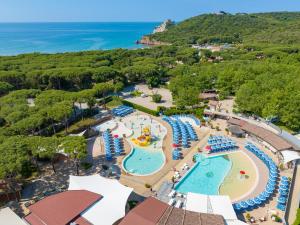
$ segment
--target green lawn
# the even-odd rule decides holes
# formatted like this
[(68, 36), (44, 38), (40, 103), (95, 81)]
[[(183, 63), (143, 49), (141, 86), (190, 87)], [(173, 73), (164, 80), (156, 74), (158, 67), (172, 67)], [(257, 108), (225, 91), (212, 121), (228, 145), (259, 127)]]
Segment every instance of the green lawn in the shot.
[(300, 209), (298, 209), (297, 212), (297, 216), (295, 222), (294, 221), (293, 225), (300, 225)]

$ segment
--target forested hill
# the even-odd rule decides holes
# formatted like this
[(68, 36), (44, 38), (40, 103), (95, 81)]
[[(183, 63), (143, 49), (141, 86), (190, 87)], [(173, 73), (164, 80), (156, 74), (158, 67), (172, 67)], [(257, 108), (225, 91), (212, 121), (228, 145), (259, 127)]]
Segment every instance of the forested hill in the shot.
[(244, 14), (237, 14), (233, 15), (229, 14), (205, 14), (188, 19), (175, 25), (165, 32), (150, 35), (150, 39), (177, 44), (228, 43), (235, 43), (239, 42), (248, 43), (258, 43), (281, 44), (300, 44), (300, 12), (274, 12), (272, 13)]

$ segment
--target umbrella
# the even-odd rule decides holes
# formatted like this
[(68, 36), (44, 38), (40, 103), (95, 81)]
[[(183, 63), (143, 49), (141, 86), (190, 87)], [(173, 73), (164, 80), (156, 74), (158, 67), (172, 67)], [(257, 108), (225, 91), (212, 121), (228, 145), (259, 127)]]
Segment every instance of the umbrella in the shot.
[(270, 188), (268, 188), (264, 191), (269, 194), (273, 194), (274, 190)]
[(277, 202), (282, 203), (282, 204), (286, 203), (287, 199), (288, 198), (283, 197), (279, 197), (281, 198), (278, 198)]
[(255, 204), (256, 203), (252, 200), (250, 199), (245, 202), (251, 207), (253, 207)]
[(284, 185), (280, 185), (279, 187), (281, 191), (282, 190), (284, 191), (288, 190), (288, 187)]
[(171, 145), (175, 148), (177, 148), (179, 145), (175, 143), (174, 143)]
[(240, 173), (241, 175), (245, 175), (247, 173), (245, 171), (241, 170)]
[(114, 135), (114, 138), (118, 138), (119, 137), (116, 133), (116, 135)]
[(254, 201), (256, 205), (260, 205), (262, 202), (262, 201), (259, 197), (255, 197), (254, 200)]
[(275, 178), (277, 178), (277, 174), (272, 174), (271, 172), (270, 177)]
[(263, 202), (264, 201), (266, 201), (267, 197), (265, 195), (261, 194), (257, 197), (257, 198)]
[(248, 204), (244, 201), (240, 202), (240, 206), (244, 209), (247, 209), (248, 208)]
[(238, 211), (241, 210), (242, 206), (238, 203), (234, 203), (236, 204), (233, 204), (233, 208)]
[(271, 177), (270, 176), (269, 181), (274, 182), (276, 182), (277, 179), (275, 177)]
[(281, 184), (287, 186), (289, 186), (289, 181), (281, 181)]

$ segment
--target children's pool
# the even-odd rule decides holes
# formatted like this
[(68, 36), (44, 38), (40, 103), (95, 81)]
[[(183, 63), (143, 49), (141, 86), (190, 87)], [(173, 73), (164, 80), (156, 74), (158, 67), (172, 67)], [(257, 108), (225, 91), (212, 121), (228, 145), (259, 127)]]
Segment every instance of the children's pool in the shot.
[[(151, 175), (157, 172), (164, 166), (165, 162), (165, 156), (162, 148), (163, 144), (163, 139), (167, 133), (167, 129), (161, 124), (157, 121), (150, 117), (145, 115), (139, 115), (135, 114), (130, 116), (125, 117), (122, 122), (126, 125), (125, 126), (133, 132), (131, 136), (127, 138), (128, 142), (132, 145), (132, 150), (130, 154), (123, 159), (122, 165), (124, 170), (129, 173), (136, 176), (146, 176)], [(151, 133), (151, 141), (149, 145), (143, 146), (138, 145), (133, 140), (137, 138), (142, 135), (143, 128), (148, 128)]]
[(139, 176), (143, 176), (150, 175), (156, 172), (161, 169), (161, 168), (164, 164), (165, 160), (165, 157), (163, 151), (156, 149), (158, 150), (152, 150), (135, 147), (134, 148), (129, 156), (124, 159), (123, 164), (124, 169), (130, 173), (131, 174)]
[(232, 166), (232, 163), (227, 156), (216, 156), (214, 157), (204, 158), (198, 157), (197, 162), (185, 176), (179, 181), (175, 187), (175, 190), (181, 193), (186, 194), (190, 192), (209, 195), (215, 195), (219, 194), (219, 188), (230, 170)]

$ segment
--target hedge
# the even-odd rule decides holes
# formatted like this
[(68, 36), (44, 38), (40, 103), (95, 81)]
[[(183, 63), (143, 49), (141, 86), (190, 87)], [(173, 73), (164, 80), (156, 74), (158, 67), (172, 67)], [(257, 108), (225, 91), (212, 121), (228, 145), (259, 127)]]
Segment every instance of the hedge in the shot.
[(172, 107), (173, 108), (158, 107), (158, 111), (163, 113), (164, 115), (169, 116), (183, 114), (192, 114), (196, 116), (197, 118), (201, 119), (203, 116), (203, 108), (187, 109), (180, 109)]
[(159, 112), (154, 110), (149, 109), (140, 105), (130, 102), (126, 100), (122, 100), (122, 102), (123, 104), (128, 106), (133, 107), (133, 108), (138, 110), (149, 114), (155, 116), (159, 116)]

